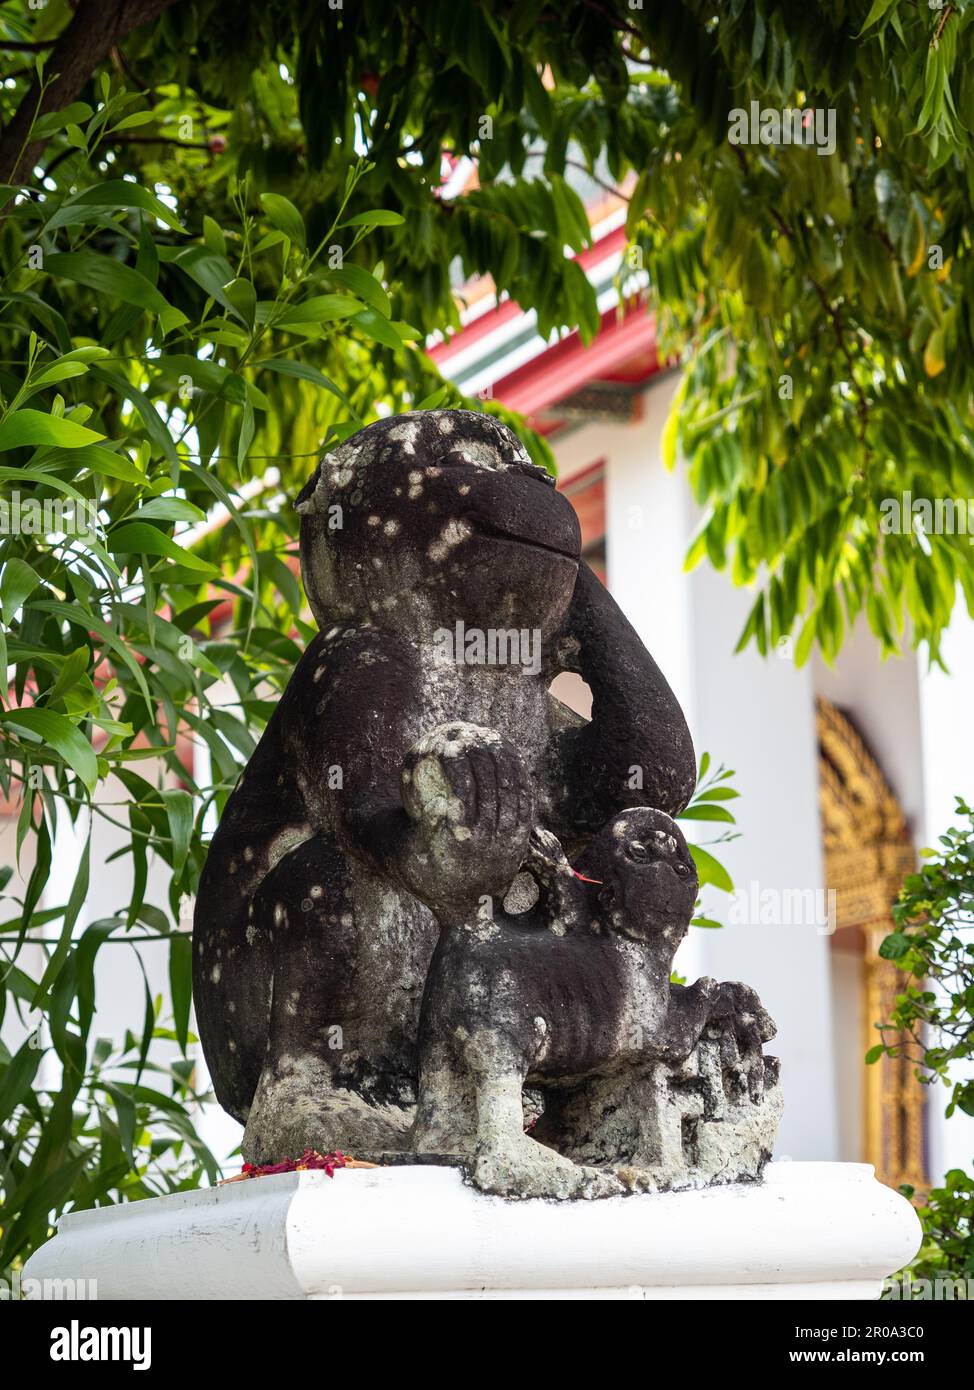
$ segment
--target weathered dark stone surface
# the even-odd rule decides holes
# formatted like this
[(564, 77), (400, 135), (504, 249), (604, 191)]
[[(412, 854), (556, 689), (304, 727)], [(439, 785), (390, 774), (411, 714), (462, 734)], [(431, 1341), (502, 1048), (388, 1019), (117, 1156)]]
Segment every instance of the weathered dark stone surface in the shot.
[[(594, 1195), (629, 1187), (757, 1176), (772, 1143), (779, 1088), (760, 1051), (774, 1028), (747, 987), (702, 981), (685, 990), (668, 985), (672, 957), (692, 912), (697, 880), (681, 834), (672, 821), (692, 795), (696, 764), (686, 721), (664, 678), (614, 601), (579, 558), (575, 513), (507, 428), (476, 412), (431, 410), (372, 424), (326, 456), (298, 500), (304, 584), (321, 631), (308, 648), (224, 811), (199, 888), (193, 980), (200, 1033), (219, 1100), (246, 1125), (245, 1157), (269, 1163), (304, 1151), (462, 1153), (479, 1185), (514, 1195)], [(591, 722), (582, 721), (547, 692), (562, 670), (579, 671), (594, 693)], [(529, 1137), (523, 1133), (522, 1086), (544, 1111)], [(459, 660), (444, 660), (445, 640), (460, 624)]]

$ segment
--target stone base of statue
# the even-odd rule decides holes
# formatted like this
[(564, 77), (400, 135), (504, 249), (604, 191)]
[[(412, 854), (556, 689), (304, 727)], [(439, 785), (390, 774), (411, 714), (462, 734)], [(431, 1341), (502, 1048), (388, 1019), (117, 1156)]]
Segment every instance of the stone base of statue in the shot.
[(66, 1216), (54, 1238), (31, 1258), (24, 1271), (24, 1294), (43, 1298), (45, 1280), (94, 1280), (98, 1298), (131, 1300), (428, 1299), (877, 1299), (885, 1278), (910, 1261), (920, 1243), (920, 1224), (909, 1202), (874, 1178), (871, 1165), (806, 1162), (771, 1163), (761, 1183), (586, 1201), (507, 1200), (475, 1191), (455, 1168), (409, 1166), (284, 1174)]

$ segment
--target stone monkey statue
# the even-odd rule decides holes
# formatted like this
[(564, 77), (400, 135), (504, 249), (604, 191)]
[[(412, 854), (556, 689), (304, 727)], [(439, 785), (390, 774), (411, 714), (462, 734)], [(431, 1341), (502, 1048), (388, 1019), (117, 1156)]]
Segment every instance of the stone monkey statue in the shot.
[[(482, 897), (503, 898), (526, 858), (536, 824), (574, 853), (621, 810), (640, 805), (677, 815), (693, 793), (696, 763), (685, 719), (661, 672), (609, 594), (579, 559), (580, 535), (573, 509), (506, 426), (475, 411), (413, 412), (374, 423), (328, 453), (299, 497), (303, 582), (320, 631), (304, 653), (225, 809), (200, 881), (194, 928), (194, 991), (200, 1037), (219, 1101), (246, 1126), (244, 1154), (251, 1161), (277, 1161), (311, 1148), (359, 1153), (405, 1148), (415, 1106), (419, 1009), (440, 924), (469, 922)], [(531, 632), (541, 641), (539, 665), (444, 662), (442, 633), (465, 630)], [(547, 692), (556, 673), (580, 672), (593, 692), (592, 718), (583, 722)], [(642, 787), (630, 787), (632, 767), (642, 770)]]
[[(527, 864), (542, 886), (540, 900), (523, 912), (495, 905), (470, 923), (443, 931), (433, 955), (420, 1023), (420, 1090), (412, 1141), (415, 1150), (462, 1156), (477, 1186), (508, 1196), (608, 1196), (635, 1186), (686, 1185), (699, 1175), (707, 1182), (757, 1176), (770, 1155), (780, 1109), (776, 1065), (761, 1050), (776, 1029), (748, 986), (702, 979), (687, 987), (670, 983), (674, 957), (693, 913), (698, 887), (696, 870), (680, 828), (663, 812), (638, 807), (618, 814), (591, 841), (572, 870), (551, 846), (533, 844)], [(724, 1130), (716, 1165), (701, 1161), (698, 1142), (687, 1155), (679, 1087), (705, 1032), (715, 1045), (706, 1119)], [(542, 1091), (544, 1111), (530, 1135), (524, 1131), (523, 1088)], [(668, 1142), (675, 1121), (679, 1142)], [(688, 1077), (700, 1081), (699, 1064)]]

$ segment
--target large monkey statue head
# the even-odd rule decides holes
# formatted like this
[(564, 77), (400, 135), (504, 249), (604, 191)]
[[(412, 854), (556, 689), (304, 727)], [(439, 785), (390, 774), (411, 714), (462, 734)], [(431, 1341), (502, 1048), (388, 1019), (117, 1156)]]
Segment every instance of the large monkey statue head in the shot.
[(539, 628), (543, 641), (553, 636), (563, 622), (575, 585), (580, 548), (580, 532), (574, 510), (507, 427), (490, 416), (463, 410), (435, 410), (402, 414), (370, 425), (327, 453), (295, 503), (301, 517), (302, 576), (314, 616), (321, 626), (343, 621), (366, 622), (420, 641), (461, 621), (468, 628)]

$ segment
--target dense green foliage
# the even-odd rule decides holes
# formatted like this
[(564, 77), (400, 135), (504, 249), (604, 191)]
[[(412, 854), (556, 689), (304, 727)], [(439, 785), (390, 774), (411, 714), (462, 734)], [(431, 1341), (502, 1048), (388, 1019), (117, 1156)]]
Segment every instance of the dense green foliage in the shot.
[[(697, 494), (709, 510), (691, 556), (729, 565), (735, 583), (757, 583), (760, 590), (745, 633), (764, 651), (795, 629), (799, 662), (817, 641), (827, 659), (837, 654), (846, 629), (862, 611), (886, 651), (896, 649), (906, 629), (914, 642), (926, 640), (934, 659), (960, 583), (969, 608), (974, 610), (974, 579), (968, 530), (974, 520), (974, 459), (970, 437), (974, 292), (970, 245), (974, 84), (972, 10), (965, 4), (937, 8), (878, 0), (867, 16), (859, 5), (757, 7), (734, 3), (716, 27), (714, 63), (731, 75), (735, 106), (802, 107), (834, 112), (836, 151), (717, 143), (685, 106), (675, 113), (630, 204), (630, 226), (647, 255), (673, 345), (692, 340), (679, 408), (679, 434)], [(962, 521), (937, 531), (936, 500), (961, 499)], [(895, 497), (905, 533), (884, 533), (883, 502)], [(901, 497), (905, 491), (920, 503), (915, 516)]]
[[(890, 1019), (878, 1025), (883, 1039), (866, 1056), (873, 1063), (885, 1054), (909, 1058), (921, 1083), (950, 1087), (947, 1116), (958, 1110), (974, 1116), (974, 1083), (970, 1065), (974, 1055), (974, 810), (958, 798), (959, 826), (940, 837), (942, 849), (925, 851), (926, 862), (918, 873), (908, 876), (893, 912), (895, 930), (881, 943), (880, 954), (904, 971), (906, 979)], [(919, 1210), (926, 1240), (911, 1270), (916, 1277), (974, 1279), (974, 1178), (955, 1168), (929, 1192)]]
[[(888, 496), (974, 500), (974, 461), (969, 440), (972, 346), (970, 240), (974, 114), (974, 9), (964, 0), (937, 7), (905, 0), (828, 0), (823, 4), (735, 0), (723, 9), (700, 3), (633, 7), (625, 0), (481, 4), (463, 0), (300, 7), (283, 0), (226, 7), (209, 0), (141, 0), (163, 11), (161, 19), (131, 34), (119, 63), (132, 90), (146, 89), (145, 121), (103, 142), (116, 167), (167, 180), (179, 203), (226, 222), (226, 168), (253, 172), (256, 188), (283, 191), (305, 215), (312, 243), (326, 230), (358, 149), (376, 166), (351, 207), (381, 206), (403, 214), (405, 224), (378, 229), (371, 251), (384, 265), (397, 317), (424, 332), (455, 320), (450, 268), (491, 273), (498, 286), (537, 310), (540, 327), (596, 326), (593, 292), (564, 250), (585, 243), (586, 220), (566, 178), (579, 165), (608, 183), (635, 179), (630, 204), (631, 266), (647, 271), (665, 348), (686, 361), (685, 387), (672, 422), (708, 516), (693, 551), (760, 589), (746, 635), (763, 649), (794, 630), (800, 660), (816, 640), (830, 658), (862, 609), (887, 650), (902, 639), (928, 640), (934, 657), (959, 581), (970, 605), (974, 591), (967, 534), (922, 534), (907, 505), (907, 534), (883, 534), (880, 507)], [(803, 109), (834, 117), (834, 152), (824, 156), (811, 146), (730, 143), (730, 113), (755, 101), (762, 110)], [(447, 202), (437, 197), (443, 150), (477, 157), (480, 188)], [(61, 32), (71, 14), (64, 0), (33, 14), (5, 6), (9, 29), (35, 42)], [(46, 142), (44, 160), (74, 159), (67, 130)], [(22, 105), (29, 74), (0, 96), (9, 111)]]

